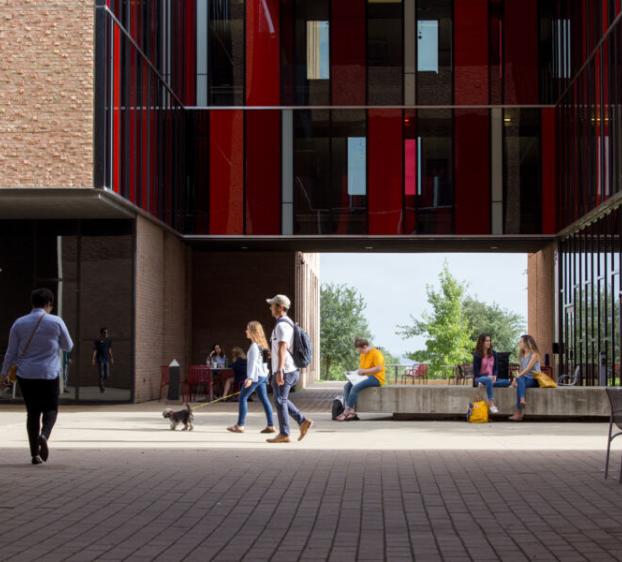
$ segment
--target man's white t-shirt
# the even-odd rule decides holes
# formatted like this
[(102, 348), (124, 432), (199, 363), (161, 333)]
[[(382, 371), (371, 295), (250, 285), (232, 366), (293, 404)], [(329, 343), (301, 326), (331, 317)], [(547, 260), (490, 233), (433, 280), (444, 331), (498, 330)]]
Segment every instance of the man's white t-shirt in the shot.
[(288, 316), (283, 316), (279, 320), (274, 329), (271, 336), (271, 360), (273, 373), (276, 373), (279, 364), (278, 355), (279, 342), (285, 342), (287, 345), (288, 351), (285, 356), (284, 371), (286, 374), (297, 370), (290, 352), (293, 346), (294, 331), (292, 323)]

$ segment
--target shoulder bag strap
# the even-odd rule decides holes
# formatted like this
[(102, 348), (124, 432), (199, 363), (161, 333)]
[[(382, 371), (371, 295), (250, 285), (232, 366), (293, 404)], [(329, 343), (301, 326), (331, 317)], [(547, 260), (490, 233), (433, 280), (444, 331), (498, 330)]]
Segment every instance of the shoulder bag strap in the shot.
[(19, 355), (20, 358), (24, 356), (31, 344), (35, 334), (41, 323), (43, 319), (47, 314), (45, 311), (40, 317), (37, 322), (25, 346), (22, 350)]

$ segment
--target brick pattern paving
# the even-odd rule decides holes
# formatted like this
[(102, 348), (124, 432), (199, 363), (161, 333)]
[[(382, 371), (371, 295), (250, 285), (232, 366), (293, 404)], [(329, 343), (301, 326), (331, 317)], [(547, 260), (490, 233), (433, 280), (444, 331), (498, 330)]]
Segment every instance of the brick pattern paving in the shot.
[(237, 450), (139, 451), (54, 451), (54, 464), (39, 467), (23, 466), (23, 450), (5, 450), (0, 470), (3, 493), (0, 497), (0, 559), (16, 561), (42, 560), (83, 562), (93, 560), (290, 561), (367, 561), (488, 560), (519, 561), (537, 560), (590, 561), (622, 560), (622, 488), (615, 479), (606, 481), (602, 477), (603, 454), (592, 452), (521, 452), (401, 451), (350, 452), (271, 449), (265, 452)]

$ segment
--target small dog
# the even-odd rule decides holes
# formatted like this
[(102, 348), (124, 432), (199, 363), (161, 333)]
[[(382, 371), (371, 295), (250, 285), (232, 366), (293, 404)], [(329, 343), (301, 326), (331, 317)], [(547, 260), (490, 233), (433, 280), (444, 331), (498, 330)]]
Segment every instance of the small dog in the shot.
[(170, 429), (175, 430), (180, 423), (184, 425), (182, 431), (193, 431), (193, 413), (189, 404), (186, 404), (186, 409), (175, 411), (169, 408), (165, 409), (162, 415), (164, 418), (168, 418), (170, 422)]

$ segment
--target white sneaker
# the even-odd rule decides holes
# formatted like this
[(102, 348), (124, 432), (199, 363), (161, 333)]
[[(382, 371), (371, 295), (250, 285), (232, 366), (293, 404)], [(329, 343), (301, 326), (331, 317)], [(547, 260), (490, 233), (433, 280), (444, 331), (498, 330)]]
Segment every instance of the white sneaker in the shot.
[(491, 414), (496, 414), (500, 411), (498, 409), (495, 405), (491, 405), (493, 406), (490, 406), (489, 410)]

